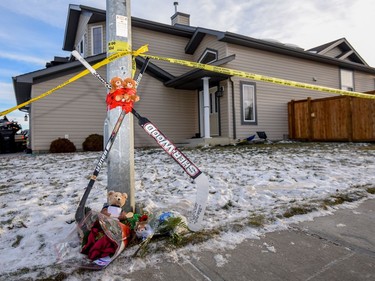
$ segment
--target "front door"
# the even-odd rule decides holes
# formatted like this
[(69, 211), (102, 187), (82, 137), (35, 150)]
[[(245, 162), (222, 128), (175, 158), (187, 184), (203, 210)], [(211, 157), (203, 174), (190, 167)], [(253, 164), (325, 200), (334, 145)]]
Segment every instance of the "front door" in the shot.
[[(210, 95), (209, 93), (210, 109), (210, 118), (209, 122), (210, 126), (210, 136), (212, 137), (219, 136), (219, 105), (218, 98), (215, 94), (217, 87), (214, 87), (209, 89)], [(203, 91), (200, 91), (199, 94), (200, 119), (200, 136), (204, 138), (204, 117), (203, 96)]]

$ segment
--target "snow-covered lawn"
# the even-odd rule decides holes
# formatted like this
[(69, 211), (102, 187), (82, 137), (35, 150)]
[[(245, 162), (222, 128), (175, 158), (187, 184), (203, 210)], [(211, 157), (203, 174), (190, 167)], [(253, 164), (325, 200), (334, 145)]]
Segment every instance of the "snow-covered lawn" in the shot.
[[(276, 143), (239, 146), (192, 149), (183, 149), (184, 153), (208, 176), (210, 184), (209, 198), (204, 223), (204, 233), (218, 233), (208, 241), (198, 245), (190, 245), (163, 254), (164, 258), (169, 255), (172, 259), (186, 251), (192, 253), (206, 249), (233, 247), (244, 239), (257, 237), (265, 232), (285, 228), (292, 222), (309, 219), (331, 212), (337, 202), (372, 196), (368, 191), (373, 191), (375, 187), (375, 144), (325, 143)], [(74, 225), (66, 223), (74, 219), (75, 210), (101, 153), (95, 152), (82, 152), (70, 154), (45, 154), (41, 155), (9, 154), (0, 155), (0, 241), (1, 279), (19, 274), (43, 274), (53, 273), (60, 269), (55, 265), (56, 257), (54, 250), (55, 243), (66, 238)], [(162, 149), (135, 149), (136, 191), (136, 204), (151, 211), (160, 208), (179, 211), (183, 213), (191, 210), (195, 199), (195, 185), (176, 163)], [(121, 265), (115, 261), (107, 270), (130, 272), (157, 263), (159, 255), (150, 253), (146, 258), (121, 259)], [(106, 199), (107, 170), (105, 164), (89, 197), (88, 205), (93, 209), (100, 210)], [(132, 250), (127, 248), (121, 256), (131, 255)], [(294, 214), (308, 213), (299, 217)]]

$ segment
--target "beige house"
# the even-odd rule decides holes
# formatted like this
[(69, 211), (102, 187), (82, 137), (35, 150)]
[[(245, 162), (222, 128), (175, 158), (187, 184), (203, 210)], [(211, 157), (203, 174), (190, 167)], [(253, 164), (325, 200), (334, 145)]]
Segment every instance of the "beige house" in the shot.
[[(160, 61), (151, 61), (138, 90), (142, 100), (134, 105), (137, 111), (151, 120), (172, 141), (177, 144), (197, 143), (228, 143), (249, 137), (259, 131), (265, 131), (269, 140), (279, 140), (288, 138), (288, 120), (287, 103), (292, 100), (332, 96), (332, 94), (288, 87), (205, 71)], [(132, 48), (136, 49), (145, 44), (149, 44), (149, 54), (198, 62), (284, 79), (334, 88), (364, 92), (375, 90), (375, 68), (369, 67), (345, 38), (308, 50), (278, 42), (261, 40), (233, 33), (189, 26), (189, 15), (177, 12), (171, 18), (171, 26), (133, 17), (131, 21), (132, 27)], [(94, 133), (103, 134), (103, 125), (106, 115), (106, 89), (92, 75), (88, 75), (27, 107), (30, 115), (31, 149), (35, 152), (47, 151), (51, 142), (58, 138), (69, 138), (80, 150), (86, 137)], [(63, 49), (67, 51), (78, 50), (92, 64), (106, 58), (106, 11), (79, 5), (70, 5), (66, 26)], [(84, 69), (79, 62), (71, 58), (56, 58), (44, 69), (18, 76), (13, 78), (16, 98), (19, 104), (55, 87)], [(155, 146), (156, 144), (142, 129), (135, 124), (135, 146)], [(98, 72), (106, 78), (106, 68), (102, 67)], [(204, 107), (204, 94), (209, 101), (209, 107)], [(137, 67), (141, 66), (143, 58), (137, 57)], [(203, 93), (204, 86), (210, 90)]]

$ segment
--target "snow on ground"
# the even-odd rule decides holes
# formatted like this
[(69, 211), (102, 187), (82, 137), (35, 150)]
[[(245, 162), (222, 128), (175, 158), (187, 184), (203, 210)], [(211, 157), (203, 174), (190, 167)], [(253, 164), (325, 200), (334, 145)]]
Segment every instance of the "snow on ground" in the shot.
[[(266, 232), (284, 229), (292, 222), (310, 220), (315, 216), (321, 216), (333, 211), (335, 207), (322, 208), (322, 201), (344, 193), (356, 197), (371, 196), (366, 189), (375, 187), (374, 179), (375, 163), (375, 144), (323, 143), (319, 144), (301, 143), (279, 143), (277, 144), (261, 144), (231, 147), (220, 147), (183, 150), (185, 154), (209, 177), (210, 191), (204, 223), (204, 230), (221, 230), (220, 234), (199, 245), (192, 245), (165, 253), (151, 253), (143, 258), (127, 258), (132, 250), (128, 249), (108, 268), (101, 274), (86, 275), (92, 281), (112, 273), (119, 274), (139, 270), (147, 266), (155, 265), (163, 259), (176, 260), (185, 259), (199, 251), (232, 248), (245, 239), (258, 237)], [(56, 273), (63, 268), (56, 265), (54, 243), (66, 239), (75, 225), (66, 223), (74, 219), (75, 210), (98, 160), (100, 156), (99, 152), (83, 152), (70, 154), (44, 154), (40, 155), (10, 154), (0, 155), (0, 258), (1, 262), (0, 275), (10, 281), (9, 276), (29, 275), (33, 278), (42, 272), (47, 275)], [(181, 211), (186, 213), (191, 210), (195, 199), (195, 185), (179, 166), (160, 149), (135, 149), (136, 204), (151, 210), (162, 208)], [(91, 192), (88, 204), (92, 209), (100, 210), (106, 199), (107, 170), (105, 164)], [(305, 215), (294, 216), (288, 219), (283, 214), (292, 207), (302, 207), (316, 210)], [(252, 218), (262, 218), (265, 224), (259, 228), (248, 223)], [(217, 265), (222, 266), (226, 261), (225, 255), (217, 254)], [(68, 280), (80, 280), (73, 272)], [(265, 245), (265, 250), (273, 252), (277, 250)], [(354, 203), (343, 206), (351, 207)]]

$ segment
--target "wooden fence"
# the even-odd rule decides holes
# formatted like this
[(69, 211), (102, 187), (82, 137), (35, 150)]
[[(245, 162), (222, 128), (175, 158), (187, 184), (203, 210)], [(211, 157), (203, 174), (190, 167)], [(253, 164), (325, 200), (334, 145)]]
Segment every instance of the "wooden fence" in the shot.
[(375, 100), (345, 96), (339, 96), (313, 100), (309, 98), (306, 100), (292, 101), (288, 103), (289, 138), (294, 140), (317, 141), (337, 141), (370, 142), (375, 141)]

